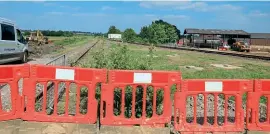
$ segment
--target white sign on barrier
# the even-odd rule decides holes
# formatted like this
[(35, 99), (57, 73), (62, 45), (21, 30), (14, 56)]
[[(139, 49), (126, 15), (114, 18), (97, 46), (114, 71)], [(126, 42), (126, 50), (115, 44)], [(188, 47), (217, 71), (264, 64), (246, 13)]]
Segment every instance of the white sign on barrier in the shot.
[(152, 74), (150, 73), (134, 73), (133, 82), (134, 83), (151, 83), (152, 81)]
[(223, 87), (223, 83), (221, 82), (205, 82), (205, 91), (208, 92), (222, 92)]
[(68, 80), (74, 80), (74, 77), (75, 71), (71, 69), (56, 69), (56, 73), (55, 76), (56, 74), (55, 78), (57, 79)]

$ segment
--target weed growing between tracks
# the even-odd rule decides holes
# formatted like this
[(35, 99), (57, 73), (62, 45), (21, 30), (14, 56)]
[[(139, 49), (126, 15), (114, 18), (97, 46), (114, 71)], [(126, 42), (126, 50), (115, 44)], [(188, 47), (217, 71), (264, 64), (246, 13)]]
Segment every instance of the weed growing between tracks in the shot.
[[(92, 52), (90, 58), (88, 58), (87, 61), (78, 65), (84, 67), (90, 68), (88, 67), (95, 68), (120, 69), (125, 70), (152, 70), (154, 56), (155, 50), (153, 46), (148, 47), (147, 54), (146, 56), (132, 55), (134, 52), (128, 48), (130, 47), (126, 45), (114, 44), (110, 44), (110, 46), (104, 44), (99, 48), (95, 50), (97, 51)], [(159, 115), (163, 113), (163, 105), (164, 93), (163, 89), (157, 89), (157, 97), (156, 102), (157, 106), (156, 109), (153, 109), (154, 91), (154, 87), (150, 86), (150, 85), (145, 89), (141, 86), (136, 87), (136, 89), (131, 89), (133, 88), (129, 85), (123, 88), (126, 89), (116, 88), (114, 91), (114, 113), (116, 116), (124, 113), (125, 117), (130, 118), (134, 113), (132, 113), (132, 98), (132, 91), (135, 90), (135, 116), (137, 118), (141, 117), (143, 110), (142, 111), (143, 103), (142, 99), (143, 97), (143, 90), (146, 90), (146, 117), (150, 117), (153, 115), (153, 111)], [(123, 105), (122, 98), (122, 91), (125, 96), (124, 100), (125, 102), (125, 107), (124, 111), (121, 111), (121, 105)], [(100, 100), (100, 90), (96, 89), (96, 99)], [(175, 91), (175, 86), (173, 86), (172, 90)], [(96, 87), (100, 89), (100, 86)]]
[[(88, 53), (88, 57), (85, 57), (82, 62), (79, 63), (78, 66), (90, 68), (124, 69), (125, 70), (174, 70), (178, 71), (181, 70), (184, 79), (190, 78), (201, 79), (199, 78), (222, 79), (243, 79), (266, 78), (270, 78), (270, 64), (264, 61), (238, 58), (226, 56), (206, 54), (195, 52), (191, 52), (174, 50), (162, 49), (158, 48), (134, 45), (123, 45), (106, 43), (108, 44), (99, 45)], [(163, 93), (158, 93), (157, 104), (157, 109), (153, 109), (153, 87), (149, 86), (145, 89), (139, 86), (134, 89), (132, 89), (128, 84), (125, 89), (117, 88), (114, 91), (114, 114), (119, 116), (122, 112), (129, 119), (132, 115), (131, 108), (134, 104), (132, 104), (132, 90), (136, 90), (135, 91), (135, 117), (142, 117), (142, 101), (143, 90), (147, 90), (146, 103), (146, 116), (151, 118), (153, 112), (162, 113), (163, 109), (162, 105), (163, 101)], [(242, 67), (238, 69), (226, 69), (213, 67), (209, 64), (228, 64)], [(234, 116), (233, 112), (235, 106), (234, 97), (229, 97), (229, 102), (231, 110), (230, 115)], [(202, 67), (204, 70), (194, 70), (182, 67), (187, 65)], [(100, 101), (100, 85), (98, 85), (96, 91), (96, 99)], [(123, 101), (125, 101), (124, 111), (120, 111), (123, 103), (121, 94), (125, 94)], [(212, 102), (213, 98), (211, 96), (201, 100)], [(171, 95), (176, 90), (175, 86), (171, 88)], [(191, 106), (196, 106), (193, 101), (189, 100), (188, 104), (194, 104)], [(262, 98), (261, 102), (266, 104), (266, 98)], [(243, 97), (244, 106), (246, 101), (246, 94)], [(221, 108), (217, 110), (222, 110), (223, 104), (219, 104)], [(214, 108), (208, 110), (211, 112), (215, 111)], [(189, 111), (188, 115), (192, 115), (192, 111)], [(224, 97), (218, 97), (225, 101)]]
[(133, 70), (152, 70), (152, 60), (153, 54), (152, 50), (148, 52), (149, 56), (147, 57), (135, 57), (131, 55), (132, 51), (131, 52), (125, 44), (124, 46), (113, 44), (110, 50), (109, 51), (104, 48), (102, 48), (94, 53), (93, 54), (93, 61), (89, 62), (89, 64), (85, 64), (83, 65), (84, 67), (101, 68), (114, 69)]
[[(71, 37), (67, 37), (63, 38), (60, 40), (55, 40), (53, 44), (54, 45), (63, 47), (66, 48), (61, 50), (60, 48), (59, 50), (57, 49), (54, 50), (53, 53), (65, 53), (65, 52), (74, 48), (80, 46), (87, 44), (89, 41), (90, 40), (94, 37), (91, 36), (75, 36)], [(60, 36), (59, 38), (61, 38)]]

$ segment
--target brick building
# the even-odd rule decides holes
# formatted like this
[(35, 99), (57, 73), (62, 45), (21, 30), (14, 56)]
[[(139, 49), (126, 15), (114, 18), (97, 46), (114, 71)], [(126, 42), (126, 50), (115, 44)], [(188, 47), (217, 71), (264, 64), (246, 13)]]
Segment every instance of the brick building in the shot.
[(270, 33), (250, 33), (251, 35), (251, 45), (262, 46), (270, 46)]

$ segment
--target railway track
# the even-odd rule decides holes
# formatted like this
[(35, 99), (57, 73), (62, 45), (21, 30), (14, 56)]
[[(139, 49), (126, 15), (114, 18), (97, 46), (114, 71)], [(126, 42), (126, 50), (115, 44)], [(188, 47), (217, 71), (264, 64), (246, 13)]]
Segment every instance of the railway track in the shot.
[[(55, 92), (54, 91), (53, 89), (58, 89), (58, 98), (57, 96), (58, 100), (57, 100), (58, 102), (61, 97), (62, 97), (65, 92), (66, 86), (65, 87), (64, 83), (60, 83), (60, 84), (59, 88), (55, 88), (55, 84), (54, 83), (50, 83), (47, 87), (47, 92), (50, 96), (51, 95)], [(67, 63), (69, 67), (70, 65), (71, 67), (76, 65), (91, 49), (97, 45), (95, 44), (98, 44), (100, 40), (98, 40), (98, 41), (94, 43), (94, 44), (89, 47), (86, 48), (86, 51), (85, 51), (80, 55), (73, 61), (71, 63)], [(54, 98), (50, 99), (52, 100), (48, 100), (48, 106), (47, 113), (51, 113), (53, 112), (54, 102)], [(38, 103), (42, 102), (43, 98), (43, 94), (42, 89), (40, 93), (37, 94), (39, 94), (36, 98), (36, 103)], [(48, 64), (49, 64), (53, 62), (53, 60), (47, 63)], [(60, 58), (58, 57), (57, 57), (56, 60)]]
[[(259, 55), (247, 53), (232, 51), (224, 51), (214, 50), (214, 49), (212, 50), (200, 48), (195, 48), (183, 47), (179, 47), (175, 45), (161, 45), (157, 46), (157, 47), (169, 49), (176, 49), (180, 50), (193, 51), (207, 53), (214, 54), (225, 55), (239, 57), (246, 58), (257, 59), (269, 61), (270, 59), (270, 54), (269, 56), (267, 55)], [(132, 44), (141, 45), (145, 46), (149, 46), (149, 44), (133, 43), (129, 43)], [(110, 40), (110, 41), (119, 42), (119, 41)]]
[(207, 49), (191, 48), (183, 47), (167, 46), (159, 46), (157, 47), (172, 49), (184, 50), (189, 51), (196, 51), (198, 52), (209, 53), (223, 55), (235, 56), (237, 57), (250, 58), (254, 59), (267, 60), (267, 61), (270, 60), (270, 56), (265, 55), (261, 55), (251, 54), (238, 52), (230, 51), (225, 51), (211, 50)]
[[(58, 89), (58, 101), (64, 93), (66, 86), (65, 87), (64, 83), (60, 83), (60, 86), (55, 88), (55, 84), (53, 82), (49, 82), (48, 85), (37, 85), (35, 89), (39, 91), (36, 93), (36, 100), (35, 98), (36, 104), (41, 103), (43, 100), (43, 86), (47, 86), (46, 89), (49, 94), (49, 95), (54, 93), (54, 90), (52, 89)], [(62, 61), (64, 60), (60, 58), (64, 57), (66, 61), (67, 56), (66, 54), (59, 56), (51, 61), (45, 64), (48, 65), (54, 65), (51, 63), (56, 63), (56, 60), (61, 60), (61, 63), (60, 61), (61, 66), (63, 63), (63, 66), (67, 65), (68, 66), (73, 66), (77, 64), (88, 52), (100, 42), (100, 40), (99, 40), (94, 43), (94, 44), (90, 46), (85, 48), (85, 51), (80, 54), (79, 55), (77, 58), (69, 63), (65, 62)], [(3, 99), (3, 96), (10, 92), (11, 89), (8, 88), (8, 84), (4, 83), (0, 83), (0, 92), (3, 92), (5, 89), (4, 93), (5, 92), (8, 92), (3, 94), (0, 93), (0, 94)], [(54, 102), (54, 98), (48, 100), (48, 105), (47, 109), (48, 109), (47, 113), (51, 113), (53, 112)], [(2, 100), (2, 103), (6, 104), (8, 100)], [(2, 105), (1, 103), (0, 105)]]

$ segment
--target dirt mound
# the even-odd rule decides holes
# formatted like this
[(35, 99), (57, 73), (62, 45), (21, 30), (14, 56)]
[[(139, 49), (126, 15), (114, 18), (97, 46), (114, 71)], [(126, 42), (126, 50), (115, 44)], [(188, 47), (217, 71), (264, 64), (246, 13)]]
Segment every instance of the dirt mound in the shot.
[(44, 55), (60, 49), (61, 49), (65, 48), (61, 45), (48, 44), (40, 45), (40, 46), (35, 43), (29, 43), (29, 45), (30, 57), (35, 58), (39, 58)]

